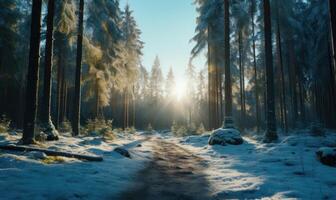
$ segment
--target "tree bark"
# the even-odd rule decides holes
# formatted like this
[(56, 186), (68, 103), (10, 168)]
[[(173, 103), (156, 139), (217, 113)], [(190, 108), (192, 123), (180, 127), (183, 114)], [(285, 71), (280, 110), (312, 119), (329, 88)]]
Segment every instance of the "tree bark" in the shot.
[[(331, 23), (332, 42), (333, 50), (333, 58), (334, 66), (336, 69), (336, 1), (334, 0), (329, 0), (330, 15)], [(334, 71), (336, 71), (335, 69)]]
[(225, 128), (232, 128), (234, 127), (232, 115), (232, 90), (231, 79), (230, 58), (230, 18), (229, 9), (230, 3), (229, 5), (229, 0), (224, 0), (224, 57), (225, 61), (224, 63), (225, 87), (225, 120), (224, 124)]
[(243, 61), (242, 54), (242, 34), (241, 30), (239, 30), (238, 39), (238, 45), (239, 63), (240, 81), (240, 104), (241, 109), (240, 124), (242, 131), (245, 127), (245, 96), (244, 71)]
[(266, 86), (267, 94), (267, 128), (265, 138), (265, 142), (272, 142), (276, 140), (277, 140), (276, 124), (275, 113), (274, 90), (274, 78), (273, 65), (272, 44), (271, 21), (270, 1), (269, 0), (265, 0), (263, 1), (264, 11), (264, 20), (265, 42), (265, 50), (266, 72), (266, 78), (267, 88)]
[(50, 140), (58, 140), (58, 133), (55, 128), (52, 122), (50, 114), (51, 98), (51, 75), (52, 71), (53, 53), (53, 35), (54, 17), (55, 1), (53, 0), (49, 0), (48, 3), (47, 26), (46, 40), (45, 55), (44, 81), (43, 96), (42, 103), (41, 120), (44, 131), (47, 135), (47, 139)]
[(279, 6), (279, 5), (277, 2), (278, 9), (277, 7), (277, 40), (278, 62), (280, 70), (281, 76), (281, 91), (282, 95), (281, 96), (282, 108), (283, 121), (284, 127), (286, 134), (288, 131), (287, 110), (286, 96), (285, 81), (284, 71), (282, 55), (281, 35), (280, 26)]
[(81, 81), (82, 61), (82, 50), (83, 32), (83, 28), (84, 8), (84, 0), (80, 0), (79, 3), (78, 29), (77, 38), (77, 45), (76, 66), (75, 88), (74, 107), (74, 111), (72, 123), (73, 133), (75, 136), (80, 134), (80, 117), (81, 97)]
[(24, 127), (22, 141), (23, 144), (30, 144), (34, 143), (34, 137), (35, 125), (37, 110), (38, 85), (39, 73), (39, 64), (40, 42), (41, 20), (41, 16), (42, 0), (33, 0), (32, 9), (31, 27), (30, 42), (29, 62), (27, 78), (26, 103), (24, 115)]
[(254, 76), (255, 92), (256, 110), (256, 118), (257, 132), (261, 131), (260, 130), (260, 109), (259, 96), (258, 79), (256, 55), (256, 50), (255, 31), (255, 26), (254, 22), (255, 12), (254, 7), (255, 9), (255, 0), (251, 0), (251, 13), (252, 31), (252, 36), (253, 54), (253, 58)]

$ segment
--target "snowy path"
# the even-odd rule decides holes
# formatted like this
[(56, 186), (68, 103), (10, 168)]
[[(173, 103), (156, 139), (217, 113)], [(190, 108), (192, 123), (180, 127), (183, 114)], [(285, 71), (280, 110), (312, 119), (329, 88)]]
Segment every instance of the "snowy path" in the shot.
[(210, 199), (209, 192), (209, 184), (203, 172), (207, 167), (205, 161), (199, 157), (194, 156), (191, 152), (174, 143), (155, 138), (148, 141), (152, 147), (153, 153), (153, 159), (146, 168), (139, 172), (132, 187), (127, 191), (121, 195), (121, 199), (130, 200), (135, 199), (154, 200), (159, 199), (164, 200), (168, 199), (189, 200), (197, 200)]

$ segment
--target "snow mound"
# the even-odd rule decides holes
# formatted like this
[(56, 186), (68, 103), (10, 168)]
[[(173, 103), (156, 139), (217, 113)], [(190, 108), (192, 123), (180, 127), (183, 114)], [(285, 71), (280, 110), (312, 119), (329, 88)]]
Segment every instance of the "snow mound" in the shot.
[(216, 144), (220, 145), (224, 145), (223, 146), (227, 144), (235, 145), (239, 145), (243, 143), (243, 139), (241, 136), (239, 131), (235, 129), (231, 128), (221, 129), (214, 130), (210, 137), (208, 142), (210, 146), (211, 145), (216, 145)]

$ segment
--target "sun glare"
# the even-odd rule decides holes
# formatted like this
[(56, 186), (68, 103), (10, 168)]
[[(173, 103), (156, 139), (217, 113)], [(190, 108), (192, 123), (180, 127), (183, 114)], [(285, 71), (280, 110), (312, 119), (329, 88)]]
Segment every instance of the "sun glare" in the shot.
[(186, 82), (182, 80), (178, 80), (176, 83), (174, 90), (175, 95), (177, 100), (180, 101), (185, 97), (186, 93)]

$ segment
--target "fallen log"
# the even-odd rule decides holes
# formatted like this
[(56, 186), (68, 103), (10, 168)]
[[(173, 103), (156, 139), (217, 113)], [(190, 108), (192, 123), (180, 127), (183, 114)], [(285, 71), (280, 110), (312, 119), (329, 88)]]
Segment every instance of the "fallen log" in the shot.
[(32, 147), (20, 145), (14, 145), (10, 144), (12, 145), (0, 145), (0, 149), (6, 150), (21, 151), (25, 152), (26, 151), (37, 151), (42, 152), (49, 156), (59, 156), (73, 158), (85, 160), (90, 161), (103, 161), (103, 158), (100, 156), (86, 155), (73, 153), (58, 151), (41, 148)]

